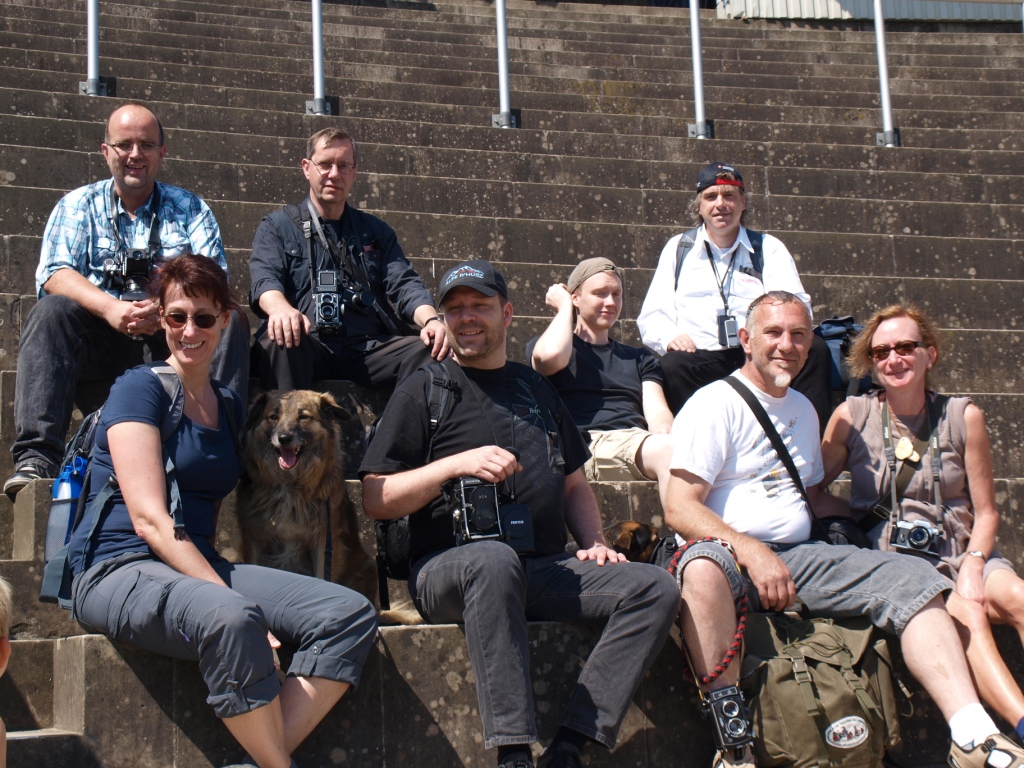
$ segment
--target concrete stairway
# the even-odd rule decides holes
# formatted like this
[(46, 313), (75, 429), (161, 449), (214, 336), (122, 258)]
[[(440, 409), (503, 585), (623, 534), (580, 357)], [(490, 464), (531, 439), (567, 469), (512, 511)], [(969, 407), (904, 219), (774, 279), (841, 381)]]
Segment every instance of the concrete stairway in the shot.
[[(308, 4), (283, 0), (234, 0), (227, 4), (156, 0), (101, 5), (102, 74), (117, 76), (117, 98), (143, 100), (157, 111), (167, 129), (169, 155), (161, 178), (203, 194), (220, 222), (235, 284), (248, 290), (247, 250), (262, 215), (305, 194), (298, 165), (308, 134), (339, 121), (356, 135), (362, 157), (353, 202), (389, 221), (430, 288), (455, 259), (477, 256), (494, 259), (508, 278), (515, 310), (511, 351), (516, 358), (548, 319), (543, 292), (581, 258), (606, 254), (626, 269), (626, 305), (621, 337), (635, 342), (635, 318), (664, 241), (684, 225), (695, 172), (713, 158), (737, 163), (748, 180), (751, 226), (778, 234), (794, 253), (818, 317), (851, 313), (861, 317), (899, 297), (918, 300), (948, 329), (948, 345), (937, 383), (945, 391), (971, 394), (988, 415), (1003, 525), (1000, 542), (1004, 554), (1024, 566), (1024, 544), (1016, 514), (1023, 501), (1022, 389), (1012, 351), (1021, 344), (1024, 228), (1024, 47), (1016, 27), (904, 27), (888, 35), (893, 102), (904, 146), (894, 150), (873, 146), (880, 125), (873, 37), (859, 24), (704, 21), (705, 86), (718, 140), (700, 143), (684, 137), (693, 115), (687, 10), (509, 1), (512, 105), (523, 109), (525, 130), (499, 131), (488, 126), (497, 107), (493, 7), (483, 1), (326, 6), (327, 93), (340, 97), (341, 119), (302, 115), (311, 81)], [(57, 609), (36, 603), (47, 483), (36, 483), (13, 506), (0, 500), (0, 568), (18, 589), (12, 669), (0, 682), (0, 712), (12, 732), (11, 765), (208, 766), (233, 758), (231, 741), (202, 702), (206, 695), (194, 668), (88, 636)], [(108, 176), (97, 150), (112, 100), (76, 96), (85, 71), (85, 10), (73, 0), (0, 2), (0, 401), (0, 474), (7, 476), (19, 326), (34, 300), (33, 276), (45, 217), (65, 190)], [(459, 629), (385, 629), (363, 686), (332, 714), (299, 755), (301, 765), (488, 765), (494, 758), (481, 749), (474, 689)], [(616, 753), (595, 756), (590, 765), (708, 764), (711, 743), (679, 669), (678, 647), (670, 643), (637, 697)], [(558, 625), (536, 626), (534, 668), (543, 734), (551, 734), (563, 699), (594, 634)], [(898, 764), (931, 765), (945, 760), (945, 732), (921, 694)], [(650, 484), (603, 484), (597, 488), (608, 521), (629, 517), (662, 522)], [(381, 397), (343, 385), (336, 390), (361, 414), (345, 434), (351, 456), (358, 456), (360, 427), (384, 405)], [(1017, 665), (1023, 660), (1016, 638), (1001, 637)], [(220, 539), (231, 547), (230, 525)]]

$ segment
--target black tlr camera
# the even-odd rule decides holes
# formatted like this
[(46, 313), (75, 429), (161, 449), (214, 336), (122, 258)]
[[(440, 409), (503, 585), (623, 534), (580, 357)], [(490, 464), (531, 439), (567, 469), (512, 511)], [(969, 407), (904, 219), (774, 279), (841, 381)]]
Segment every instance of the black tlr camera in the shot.
[(108, 258), (104, 261), (103, 268), (109, 286), (119, 291), (121, 299), (125, 301), (140, 301), (149, 297), (148, 288), (150, 270), (154, 260), (152, 252), (148, 249), (122, 249), (114, 257)]
[(476, 477), (460, 477), (447, 481), (441, 488), (452, 516), (456, 545), (461, 546), (474, 541), (495, 540), (504, 542), (520, 554), (531, 553), (534, 549), (533, 523), (528, 505), (502, 499), (495, 484), (486, 482)]
[(716, 744), (724, 749), (741, 747), (754, 739), (750, 722), (750, 714), (742, 694), (735, 685), (708, 693), (704, 699), (703, 714), (712, 722)]
[(342, 326), (342, 318), (347, 309), (364, 314), (372, 308), (376, 301), (376, 297), (372, 290), (360, 285), (350, 285), (339, 280), (339, 272), (332, 270), (319, 270), (317, 274), (316, 284), (313, 296), (314, 304), (314, 320), (316, 328), (321, 335), (328, 335), (338, 332)]
[(899, 550), (914, 552), (939, 556), (939, 546), (942, 535), (941, 531), (926, 521), (897, 521), (891, 530), (890, 545)]

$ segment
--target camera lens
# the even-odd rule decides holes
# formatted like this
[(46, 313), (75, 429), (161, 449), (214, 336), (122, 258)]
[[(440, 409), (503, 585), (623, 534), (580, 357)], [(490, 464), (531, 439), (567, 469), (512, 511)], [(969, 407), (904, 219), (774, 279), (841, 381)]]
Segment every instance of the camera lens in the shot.
[(737, 718), (730, 718), (725, 725), (726, 734), (732, 737), (739, 737), (745, 735), (747, 731), (747, 725), (745, 721)]
[(477, 530), (482, 533), (489, 532), (497, 526), (498, 514), (496, 503), (494, 485), (476, 488), (472, 493), (473, 515), (472, 520)]
[(914, 526), (907, 534), (908, 543), (915, 548), (922, 549), (927, 547), (931, 539), (931, 535), (929, 531), (922, 526)]
[(740, 708), (738, 703), (734, 701), (726, 701), (722, 703), (722, 711), (725, 716), (729, 718), (736, 718), (740, 713)]

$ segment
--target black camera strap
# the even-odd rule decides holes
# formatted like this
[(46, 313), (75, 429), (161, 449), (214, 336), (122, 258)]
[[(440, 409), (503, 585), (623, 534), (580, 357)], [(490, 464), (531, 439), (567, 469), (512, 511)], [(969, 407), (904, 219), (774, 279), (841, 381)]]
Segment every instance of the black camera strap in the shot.
[(738, 241), (734, 246), (728, 267), (726, 268), (724, 276), (720, 276), (715, 261), (710, 241), (705, 238), (705, 249), (712, 269), (714, 273), (716, 282), (723, 304), (726, 315), (729, 315), (729, 309), (727, 295), (725, 289), (726, 284), (729, 282), (731, 274), (736, 262), (736, 251), (739, 246)]
[(746, 403), (757, 419), (777, 454), (790, 476), (804, 502), (810, 519), (812, 534), (815, 539), (828, 543), (830, 539), (821, 522), (813, 512), (808, 495), (790, 453), (764, 408), (750, 389), (731, 375), (724, 379), (741, 397)]
[[(159, 219), (158, 214), (160, 203), (160, 197), (159, 184), (154, 183), (154, 188), (149, 201), (149, 207), (151, 215), (148, 242), (151, 255), (155, 258), (162, 247), (159, 230)], [(114, 237), (118, 244), (118, 250), (130, 249), (132, 246), (124, 241), (119, 225), (118, 200), (116, 193), (116, 185), (111, 180), (108, 210), (108, 216)]]
[[(883, 508), (889, 506), (890, 520), (895, 523), (902, 519), (902, 509), (899, 500), (905, 493), (911, 479), (920, 466), (926, 442), (917, 434), (913, 442), (914, 450), (912, 454), (900, 460), (902, 463), (897, 470), (897, 455), (892, 439), (892, 419), (887, 402), (883, 402), (881, 419), (884, 449), (890, 477), (890, 490), (888, 498), (878, 504)], [(944, 531), (945, 527), (945, 510), (942, 502), (941, 485), (941, 453), (938, 441), (939, 423), (945, 412), (948, 401), (948, 396), (936, 394), (933, 400), (926, 395), (926, 428), (923, 434), (927, 435), (927, 451), (932, 472), (932, 494), (937, 518)], [(913, 461), (913, 454), (919, 455), (917, 462)]]

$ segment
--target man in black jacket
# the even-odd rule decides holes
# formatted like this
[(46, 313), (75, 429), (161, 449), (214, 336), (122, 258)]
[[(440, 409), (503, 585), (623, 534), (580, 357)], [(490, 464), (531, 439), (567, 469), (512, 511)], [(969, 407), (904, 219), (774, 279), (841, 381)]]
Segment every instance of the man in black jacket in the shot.
[(446, 357), (449, 343), (428, 291), (406, 258), (390, 226), (346, 203), (358, 170), (358, 149), (349, 132), (329, 127), (310, 136), (301, 168), (309, 183), (309, 197), (300, 204), (288, 206), (265, 217), (256, 232), (250, 262), (250, 306), (263, 320), (253, 349), (262, 384), (267, 389), (302, 389), (323, 378), (343, 378), (365, 385), (392, 387), (427, 361)]

